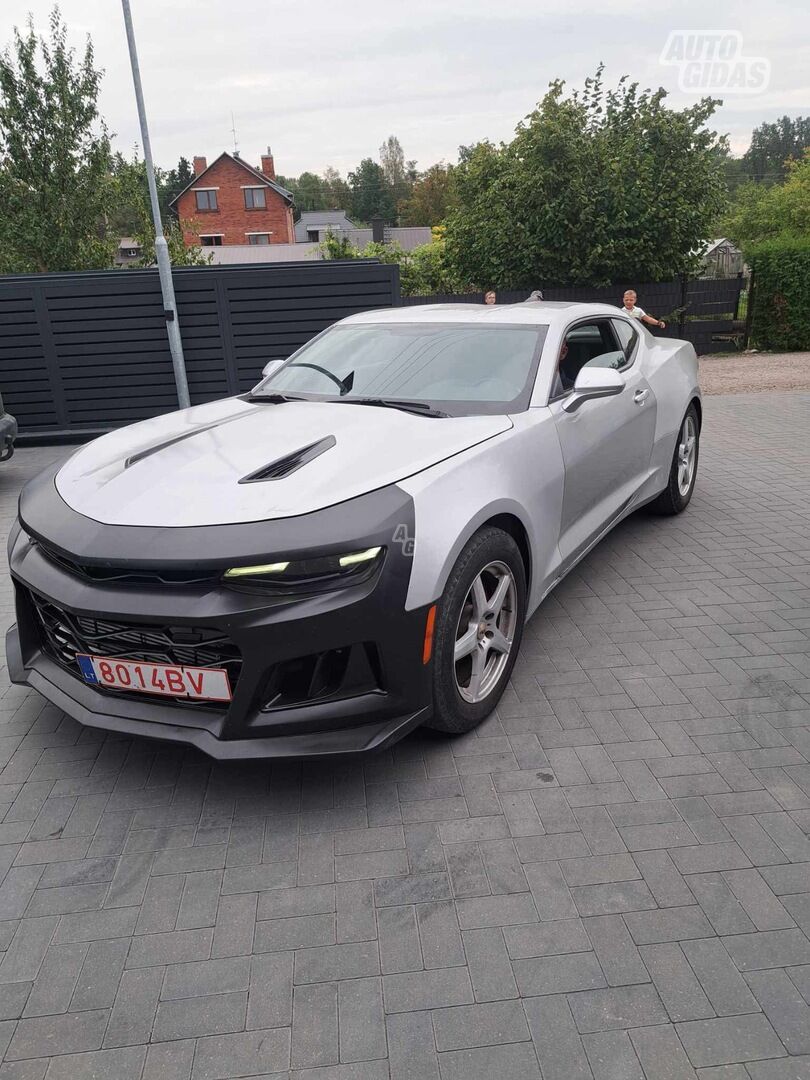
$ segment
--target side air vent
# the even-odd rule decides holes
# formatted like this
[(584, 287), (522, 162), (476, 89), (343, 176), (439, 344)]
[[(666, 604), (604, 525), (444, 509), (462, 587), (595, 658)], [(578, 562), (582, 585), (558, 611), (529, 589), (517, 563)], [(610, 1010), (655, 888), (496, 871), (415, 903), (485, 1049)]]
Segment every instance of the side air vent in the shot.
[(332, 435), (301, 448), (270, 463), (242, 478), (239, 482), (241, 484), (282, 479), (290, 475), (336, 445), (336, 438)]

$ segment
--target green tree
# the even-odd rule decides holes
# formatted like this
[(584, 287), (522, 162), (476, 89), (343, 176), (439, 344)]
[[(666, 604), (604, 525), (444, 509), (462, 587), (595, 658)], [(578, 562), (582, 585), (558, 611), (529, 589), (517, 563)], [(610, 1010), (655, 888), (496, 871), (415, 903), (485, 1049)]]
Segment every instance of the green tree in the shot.
[(380, 162), (395, 208), (409, 195), (417, 175), (414, 161), (406, 161), (400, 141), (395, 135), (390, 135), (380, 147)]
[(643, 90), (623, 77), (615, 90), (603, 88), (601, 64), (595, 76), (586, 80), (584, 89), (565, 96), (563, 81), (554, 81), (538, 107), (518, 126), (513, 142), (497, 147), (487, 142), (463, 149), (455, 175), (458, 205), (447, 221), (448, 256), (460, 279), (503, 288), (540, 287), (544, 284), (605, 284), (615, 280), (661, 280), (698, 269), (700, 245), (710, 236), (727, 199), (718, 149), (724, 141), (706, 127), (719, 102), (708, 97), (681, 111), (665, 107), (665, 90)]
[(103, 233), (103, 221), (109, 198), (109, 138), (96, 104), (102, 72), (95, 67), (92, 43), (88, 36), (82, 57), (67, 45), (67, 29), (56, 7), (49, 18), (49, 39), (37, 35), (31, 16), (23, 33), (15, 26), (11, 43), (0, 57), (0, 270), (7, 272), (37, 272), (77, 270), (110, 266), (114, 249)]
[[(150, 204), (145, 163), (134, 149), (131, 160), (118, 153), (113, 158), (111, 178), (113, 191), (107, 225), (107, 232), (117, 240), (121, 236), (133, 236), (141, 246), (142, 256), (133, 266), (147, 267), (155, 264), (155, 233)], [(197, 246), (186, 246), (184, 232), (194, 231), (189, 222), (181, 222), (172, 214), (162, 215), (163, 230), (168, 244), (170, 259), (174, 266), (196, 266), (210, 264), (213, 254)], [(166, 174), (156, 169), (159, 196), (166, 188)]]
[(409, 196), (399, 203), (399, 223), (404, 226), (434, 226), (444, 221), (450, 211), (456, 204), (455, 173), (454, 166), (440, 162), (432, 166), (419, 176), (413, 185)]
[(723, 232), (744, 249), (760, 242), (773, 239), (810, 238), (810, 147), (800, 160), (790, 160), (787, 169), (787, 177), (784, 184), (768, 186), (751, 181), (740, 187), (733, 204), (723, 223)]
[(393, 197), (382, 167), (370, 158), (364, 158), (355, 171), (348, 173), (348, 181), (351, 194), (350, 216), (358, 223), (368, 223), (376, 216), (380, 216), (387, 222), (394, 222), (396, 209)]
[(748, 177), (758, 182), (777, 183), (786, 178), (787, 168), (786, 164), (789, 159), (800, 160), (810, 144), (810, 117), (798, 117), (794, 119), (785, 115), (772, 123), (763, 123), (753, 131), (750, 147), (742, 159), (744, 170)]
[(165, 222), (171, 213), (170, 202), (193, 181), (194, 175), (191, 165), (187, 158), (181, 156), (177, 166), (161, 176), (161, 183), (158, 188), (159, 200), (162, 218)]
[(328, 167), (324, 171), (322, 178), (323, 194), (327, 209), (339, 209), (346, 210), (350, 204), (351, 193), (348, 183), (342, 177), (339, 171), (332, 167)]

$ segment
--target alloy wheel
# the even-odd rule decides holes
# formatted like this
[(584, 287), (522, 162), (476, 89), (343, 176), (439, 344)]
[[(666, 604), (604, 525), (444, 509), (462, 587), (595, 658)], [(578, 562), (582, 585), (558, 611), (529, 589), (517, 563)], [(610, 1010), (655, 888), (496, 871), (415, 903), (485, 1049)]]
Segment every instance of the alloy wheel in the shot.
[(678, 487), (680, 495), (684, 497), (688, 494), (694, 477), (697, 453), (697, 429), (694, 417), (690, 414), (684, 419), (679, 436), (677, 451), (677, 458), (678, 462), (677, 477)]
[(513, 573), (506, 564), (495, 560), (483, 568), (473, 581), (462, 606), (456, 630), (454, 653), (454, 669), (457, 689), (462, 698), (469, 703), (478, 703), (485, 699), (497, 684), (507, 664), (512, 649), (517, 621), (517, 589)]

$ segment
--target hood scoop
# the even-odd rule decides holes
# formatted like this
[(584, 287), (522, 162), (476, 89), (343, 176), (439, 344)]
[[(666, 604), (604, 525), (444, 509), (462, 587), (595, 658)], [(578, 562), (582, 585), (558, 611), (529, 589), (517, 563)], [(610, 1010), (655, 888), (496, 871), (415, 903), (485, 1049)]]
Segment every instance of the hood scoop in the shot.
[(284, 479), (308, 463), (334, 447), (337, 441), (334, 435), (330, 435), (281, 457), (240, 479), (238, 484), (244, 484)]

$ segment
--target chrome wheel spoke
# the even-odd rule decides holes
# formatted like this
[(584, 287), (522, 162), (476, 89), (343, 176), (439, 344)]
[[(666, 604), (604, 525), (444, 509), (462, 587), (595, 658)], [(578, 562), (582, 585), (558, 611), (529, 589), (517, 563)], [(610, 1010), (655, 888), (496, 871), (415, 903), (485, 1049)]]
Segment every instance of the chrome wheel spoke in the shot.
[(479, 573), (472, 585), (470, 596), (472, 601), (473, 609), (472, 619), (476, 622), (483, 618), (484, 614), (487, 609), (487, 597), (482, 577)]
[(471, 624), (467, 631), (459, 638), (455, 642), (454, 656), (456, 662), (471, 654), (476, 648), (478, 641), (478, 631), (477, 624)]
[(506, 598), (512, 586), (512, 578), (510, 574), (504, 574), (499, 581), (497, 586), (488, 603), (488, 610), (493, 613), (496, 619), (500, 613)]
[(502, 654), (508, 654), (511, 648), (512, 642), (496, 627), (492, 633), (489, 643), (489, 648), (495, 652)]
[(472, 701), (477, 701), (480, 695), (481, 687), (482, 682), (486, 668), (486, 661), (487, 657), (484, 649), (478, 646), (472, 654), (472, 668), (469, 683), (467, 688)]

